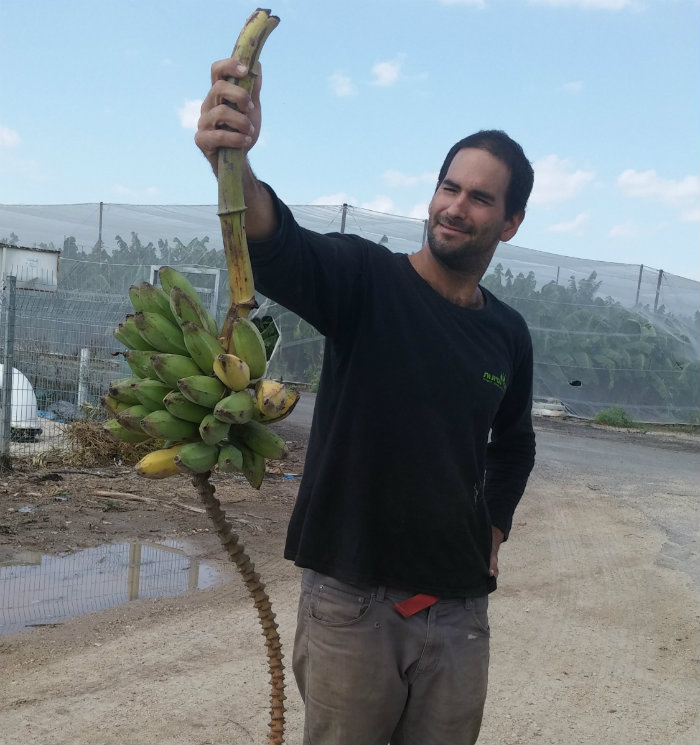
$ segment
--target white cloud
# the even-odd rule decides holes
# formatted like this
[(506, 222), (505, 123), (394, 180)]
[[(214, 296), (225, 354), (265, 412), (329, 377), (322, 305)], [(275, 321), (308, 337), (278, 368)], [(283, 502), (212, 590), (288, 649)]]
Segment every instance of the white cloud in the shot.
[(563, 91), (569, 95), (574, 96), (579, 95), (583, 91), (584, 85), (583, 81), (570, 81), (563, 85)]
[(328, 79), (331, 88), (334, 94), (339, 97), (348, 97), (356, 94), (357, 90), (355, 85), (352, 81), (351, 78), (341, 73), (333, 73)]
[(593, 180), (595, 175), (593, 171), (574, 170), (569, 160), (561, 158), (556, 155), (548, 155), (533, 164), (535, 175), (533, 192), (530, 200), (530, 204), (546, 205), (568, 201), (578, 194), (582, 188)]
[(373, 84), (382, 87), (388, 87), (394, 85), (399, 78), (401, 70), (401, 63), (399, 59), (395, 59), (397, 60), (380, 62), (374, 65), (372, 69), (372, 74), (374, 78)]
[(697, 203), (700, 199), (700, 178), (696, 176), (688, 176), (678, 180), (666, 179), (658, 175), (654, 169), (641, 172), (631, 169), (627, 169), (619, 175), (617, 182), (618, 186), (626, 196), (637, 198), (645, 198), (654, 200), (669, 207), (679, 209), (682, 221), (693, 222), (700, 221), (700, 207)]
[(0, 125), (0, 147), (4, 147), (11, 148), (16, 146), (19, 144), (20, 140), (19, 134), (10, 128)]
[(437, 183), (438, 173), (425, 173), (417, 176), (406, 174), (396, 170), (386, 170), (382, 176), (383, 180), (389, 187), (408, 187), (417, 185), (421, 183), (428, 183), (434, 185)]
[(429, 206), (428, 202), (423, 202), (414, 205), (408, 212), (406, 216), (411, 218), (425, 220), (428, 216), (428, 210)]
[(613, 226), (608, 233), (608, 237), (615, 239), (624, 239), (624, 240), (636, 238), (641, 234), (637, 225), (630, 221)]
[(589, 221), (590, 217), (589, 213), (585, 212), (579, 214), (572, 220), (554, 224), (548, 227), (548, 231), (553, 232), (579, 235), (583, 234), (585, 227)]
[(577, 7), (586, 10), (621, 10), (632, 5), (631, 0), (530, 0), (531, 4), (546, 5), (553, 7)]
[(184, 104), (178, 111), (181, 126), (185, 129), (196, 130), (202, 104), (202, 100), (198, 99), (186, 100)]

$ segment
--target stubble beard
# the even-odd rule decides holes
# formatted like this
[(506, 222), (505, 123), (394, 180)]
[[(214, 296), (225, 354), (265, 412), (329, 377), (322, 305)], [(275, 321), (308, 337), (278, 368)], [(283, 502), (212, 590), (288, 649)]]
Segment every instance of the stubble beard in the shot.
[(427, 240), (430, 251), (436, 261), (446, 269), (470, 276), (475, 276), (480, 279), (487, 270), (498, 242), (498, 237), (490, 236), (476, 236), (472, 233), (465, 236), (465, 240), (457, 244), (447, 242), (438, 238), (435, 234), (433, 225), (429, 224), (427, 232)]

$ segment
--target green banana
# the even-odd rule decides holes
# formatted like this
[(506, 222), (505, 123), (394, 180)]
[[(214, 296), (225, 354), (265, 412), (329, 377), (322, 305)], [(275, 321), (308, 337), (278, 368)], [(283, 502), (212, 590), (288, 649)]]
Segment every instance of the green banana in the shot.
[(218, 354), (213, 361), (213, 372), (227, 387), (233, 391), (240, 391), (246, 389), (250, 382), (250, 370), (248, 364), (243, 360), (237, 356), (232, 354)]
[(108, 393), (101, 396), (100, 401), (102, 405), (110, 414), (114, 415), (134, 404), (131, 404), (126, 402), (120, 401)]
[(265, 472), (265, 458), (261, 455), (242, 444), (235, 445), (241, 450), (243, 463), (241, 468), (243, 474), (253, 488), (259, 489), (264, 478)]
[(143, 378), (157, 378), (156, 373), (151, 362), (151, 357), (155, 352), (152, 350), (140, 350), (128, 349), (122, 354), (135, 376)]
[(181, 330), (185, 346), (190, 356), (201, 369), (205, 373), (210, 375), (213, 371), (213, 362), (217, 355), (224, 353), (225, 351), (218, 339), (202, 327), (190, 321), (184, 321), (181, 326)]
[(165, 409), (175, 416), (182, 419), (199, 424), (207, 414), (211, 414), (211, 409), (204, 407), (192, 402), (179, 391), (171, 391), (163, 397), (163, 402)]
[(197, 302), (191, 298), (192, 297), (179, 287), (175, 286), (170, 293), (170, 304), (171, 312), (180, 326), (185, 321), (192, 322), (211, 333), (207, 318), (204, 314), (204, 308), (201, 302)]
[(266, 425), (256, 421), (250, 421), (244, 424), (232, 427), (229, 437), (235, 442), (241, 442), (252, 450), (266, 458), (275, 459), (280, 459), (288, 456), (288, 448), (286, 442)]
[(162, 266), (159, 270), (159, 276), (161, 284), (164, 290), (168, 295), (172, 295), (172, 290), (177, 287), (188, 295), (201, 309), (201, 316), (205, 321), (205, 328), (214, 336), (218, 335), (218, 327), (216, 321), (212, 315), (203, 304), (201, 299), (193, 286), (185, 276), (173, 268), (168, 266)]
[(154, 370), (156, 377), (168, 385), (173, 389), (177, 389), (177, 381), (182, 378), (203, 373), (191, 357), (179, 354), (165, 353), (156, 353), (151, 356), (151, 364)]
[(213, 409), (226, 393), (226, 389), (224, 385), (218, 378), (201, 374), (186, 377), (179, 380), (178, 385), (179, 390), (191, 401), (210, 410)]
[(113, 399), (119, 402), (126, 403), (130, 405), (141, 403), (135, 393), (133, 388), (134, 384), (141, 382), (142, 378), (132, 377), (113, 380), (109, 385), (108, 394)]
[(140, 443), (150, 439), (149, 435), (143, 431), (140, 434), (125, 428), (115, 419), (110, 419), (103, 424), (103, 428), (119, 441), (130, 443)]
[(164, 408), (163, 400), (166, 394), (173, 390), (168, 385), (160, 381), (151, 379), (142, 379), (132, 383), (132, 390), (139, 403), (152, 411)]
[(231, 425), (216, 418), (213, 413), (209, 412), (201, 419), (199, 426), (199, 433), (203, 442), (211, 445), (219, 443), (227, 437)]
[(172, 322), (176, 322), (176, 319), (171, 309), (169, 297), (162, 288), (154, 286), (153, 284), (144, 281), (136, 285), (131, 285), (128, 292), (132, 305), (136, 311), (141, 311), (157, 313), (165, 317)]
[(183, 470), (195, 473), (205, 473), (211, 470), (217, 462), (219, 454), (219, 447), (201, 442), (184, 443), (174, 459), (176, 465)]
[(146, 311), (138, 311), (134, 316), (134, 322), (141, 335), (151, 346), (150, 348), (159, 352), (174, 353), (187, 355), (188, 351), (185, 345), (180, 327), (160, 314)]
[(128, 314), (124, 321), (120, 323), (113, 333), (114, 337), (127, 348), (137, 350), (147, 350), (151, 349), (151, 345), (142, 337), (135, 324), (134, 318), (134, 314)]
[(219, 401), (214, 407), (214, 415), (222, 421), (234, 424), (243, 424), (250, 421), (253, 417), (254, 401), (247, 391), (233, 392)]
[(264, 376), (267, 365), (267, 359), (265, 345), (261, 334), (256, 325), (249, 318), (238, 317), (233, 323), (231, 343), (233, 348), (231, 351), (246, 362), (249, 367), (251, 380), (255, 380)]
[(140, 433), (144, 432), (140, 425), (141, 419), (152, 411), (142, 404), (136, 404), (116, 414), (115, 418), (124, 428), (130, 431)]
[(152, 411), (141, 419), (141, 426), (144, 431), (153, 437), (179, 442), (198, 438), (198, 424), (186, 421), (175, 416), (165, 409), (160, 409)]
[(243, 468), (243, 454), (241, 450), (232, 443), (221, 443), (219, 451), (219, 455), (217, 461), (217, 466), (218, 470), (225, 473), (236, 472), (241, 472)]

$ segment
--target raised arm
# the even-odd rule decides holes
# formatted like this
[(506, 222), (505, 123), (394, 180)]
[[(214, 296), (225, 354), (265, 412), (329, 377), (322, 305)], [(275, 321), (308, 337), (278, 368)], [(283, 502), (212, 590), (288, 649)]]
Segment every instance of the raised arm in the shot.
[[(260, 94), (262, 76), (260, 68), (251, 73), (231, 57), (214, 63), (211, 69), (211, 87), (202, 105), (195, 142), (209, 162), (216, 176), (218, 167), (218, 151), (220, 147), (241, 148), (247, 153), (256, 143), (259, 135), (261, 122)], [(276, 230), (277, 222), (271, 198), (268, 192), (255, 177), (246, 157), (243, 179), (246, 208), (246, 233), (250, 240), (260, 240), (271, 236)], [(251, 97), (244, 89), (226, 78), (242, 78), (250, 73), (256, 77)]]

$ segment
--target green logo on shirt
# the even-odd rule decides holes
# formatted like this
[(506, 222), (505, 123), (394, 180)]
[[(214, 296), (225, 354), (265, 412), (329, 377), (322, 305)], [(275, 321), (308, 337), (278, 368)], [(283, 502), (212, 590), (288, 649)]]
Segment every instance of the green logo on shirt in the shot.
[(505, 374), (501, 372), (499, 375), (487, 372), (483, 372), (482, 380), (490, 384), (494, 385), (502, 390), (505, 390), (507, 386), (506, 378)]

